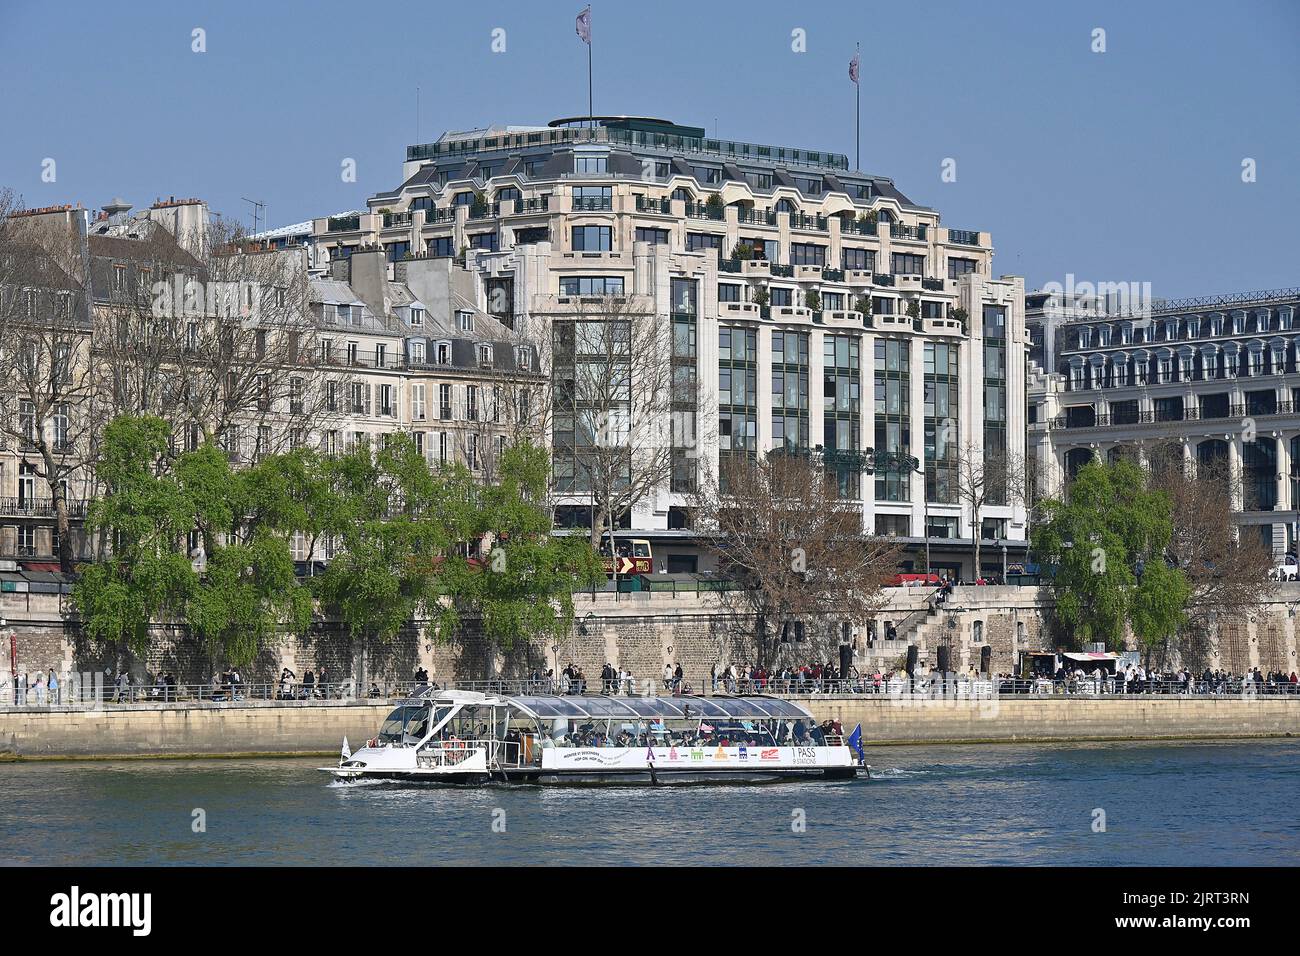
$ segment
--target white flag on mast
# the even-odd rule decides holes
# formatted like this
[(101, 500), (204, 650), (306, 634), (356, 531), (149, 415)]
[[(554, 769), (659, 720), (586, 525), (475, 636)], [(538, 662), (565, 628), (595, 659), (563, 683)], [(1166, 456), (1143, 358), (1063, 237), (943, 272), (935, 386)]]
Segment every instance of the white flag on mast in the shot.
[(856, 52), (849, 64), (848, 71), (849, 77), (853, 83), (858, 84), (859, 80), (860, 54)]
[(576, 30), (577, 34), (583, 41), (589, 45), (591, 44), (591, 9), (588, 5), (576, 18)]

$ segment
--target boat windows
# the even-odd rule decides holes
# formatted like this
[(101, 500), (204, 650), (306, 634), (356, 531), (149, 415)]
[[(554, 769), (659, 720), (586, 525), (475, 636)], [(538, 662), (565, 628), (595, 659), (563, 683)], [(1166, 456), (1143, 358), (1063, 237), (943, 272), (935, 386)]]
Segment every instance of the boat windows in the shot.
[(401, 743), (404, 735), (416, 735), (415, 727), (422, 727), (417, 736), (421, 736), (427, 731), (428, 707), (420, 705), (404, 705), (398, 707), (389, 714), (381, 727), (378, 735), (380, 742)]

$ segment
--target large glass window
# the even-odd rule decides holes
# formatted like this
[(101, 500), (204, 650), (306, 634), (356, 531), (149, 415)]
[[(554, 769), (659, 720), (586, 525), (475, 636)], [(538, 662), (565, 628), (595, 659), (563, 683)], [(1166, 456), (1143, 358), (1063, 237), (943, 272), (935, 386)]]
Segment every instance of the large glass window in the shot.
[(612, 236), (611, 227), (594, 225), (574, 226), (572, 231), (573, 241), (573, 250), (578, 251), (610, 251), (612, 247)]
[(566, 276), (560, 278), (560, 290), (562, 295), (588, 295), (592, 296), (619, 295), (623, 294), (624, 288), (624, 278), (620, 276)]
[(838, 494), (843, 498), (859, 498), (861, 494), (861, 468), (857, 456), (861, 449), (861, 405), (860, 338), (856, 335), (827, 335), (823, 339), (824, 416), (823, 425), (823, 446), (826, 452), (827, 473), (835, 477)]
[(809, 338), (808, 333), (772, 330), (772, 376), (771, 385), (773, 448), (791, 450), (809, 448)]
[[(911, 456), (910, 415), (910, 342), (896, 339), (877, 339), (875, 343), (874, 401), (875, 405), (875, 450), (900, 456)], [(910, 470), (902, 466), (890, 465), (876, 468), (876, 501), (910, 501)]]
[(944, 343), (926, 343), (924, 347), (924, 429), (927, 500), (942, 503), (956, 503), (958, 495), (959, 422), (958, 418), (959, 396), (958, 345)]

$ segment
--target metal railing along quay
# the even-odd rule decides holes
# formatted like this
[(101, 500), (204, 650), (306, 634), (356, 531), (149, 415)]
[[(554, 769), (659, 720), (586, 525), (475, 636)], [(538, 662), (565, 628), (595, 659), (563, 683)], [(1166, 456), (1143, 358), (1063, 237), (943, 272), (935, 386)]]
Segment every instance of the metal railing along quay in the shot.
[(1300, 685), (1284, 682), (1229, 679), (1220, 681), (1151, 679), (1120, 684), (1112, 678), (1046, 679), (917, 676), (913, 678), (854, 674), (847, 678), (804, 678), (728, 679), (721, 675), (689, 676), (681, 681), (630, 675), (607, 679), (598, 676), (572, 680), (565, 677), (434, 681), (371, 682), (363, 689), (352, 679), (320, 685), (269, 683), (142, 685), (118, 687), (98, 674), (85, 673), (61, 678), (56, 692), (37, 685), (0, 685), (0, 709), (60, 708), (65, 709), (229, 705), (288, 706), (324, 705), (371, 700), (377, 703), (408, 697), (423, 689), (467, 691), (492, 695), (599, 694), (618, 696), (731, 695), (813, 696), (912, 699), (1121, 699), (1135, 697), (1199, 699), (1235, 699), (1275, 698), (1300, 701)]

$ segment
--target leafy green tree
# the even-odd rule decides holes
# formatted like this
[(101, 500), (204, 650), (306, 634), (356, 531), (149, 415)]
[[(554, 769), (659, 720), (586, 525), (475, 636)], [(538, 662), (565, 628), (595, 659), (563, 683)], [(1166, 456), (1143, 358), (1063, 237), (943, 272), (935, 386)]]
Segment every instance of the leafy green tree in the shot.
[(86, 527), (93, 534), (105, 534), (112, 550), (103, 560), (82, 566), (73, 594), (86, 634), (96, 641), (129, 648), (135, 654), (145, 654), (150, 644), (150, 627), (153, 622), (180, 618), (196, 584), (195, 574), (183, 545), (191, 514), (190, 502), (170, 475), (168, 462), (169, 426), (162, 419), (146, 417), (122, 417), (107, 425), (96, 471), (105, 488), (104, 496), (90, 504)]
[[(183, 624), (216, 655), (236, 665), (248, 665), (262, 648), (276, 641), (285, 630), (302, 631), (311, 623), (312, 596), (297, 585), (290, 547), (297, 512), (286, 483), (280, 480), (281, 462), (276, 458), (243, 471), (232, 470), (224, 453), (209, 444), (173, 458), (168, 424), (159, 418), (121, 416), (105, 432), (105, 449), (96, 471), (107, 489), (103, 498), (93, 504), (87, 521), (92, 530), (105, 533), (112, 549), (106, 560), (84, 566), (73, 596), (92, 639), (126, 645), (137, 655), (148, 651), (150, 624)], [(204, 547), (201, 562), (186, 552), (189, 532), (197, 530)]]
[(551, 515), (545, 499), (549, 483), (549, 460), (545, 451), (525, 443), (509, 448), (502, 457), (499, 483), (477, 489), (474, 534), (479, 543), (477, 559), (449, 559), (444, 587), (455, 598), (451, 605), (456, 614), (469, 613), (479, 617), (485, 637), (505, 648), (543, 634), (558, 637), (568, 632), (574, 618), (572, 591), (605, 578), (599, 559), (584, 537), (551, 535)]
[(1068, 499), (1043, 502), (1045, 520), (1033, 531), (1033, 547), (1042, 563), (1054, 566), (1058, 614), (1063, 624), (1081, 641), (1103, 641), (1111, 648), (1119, 647), (1129, 626), (1148, 652), (1178, 630), (1185, 618), (1185, 608), (1191, 592), (1185, 573), (1166, 560), (1173, 530), (1171, 501), (1165, 491), (1150, 487), (1148, 475), (1134, 463), (1123, 459), (1113, 464), (1090, 463), (1081, 468), (1069, 488)]
[(378, 451), (365, 444), (336, 460), (324, 460), (334, 499), (331, 513), (317, 516), (325, 532), (337, 538), (341, 551), (313, 583), (325, 609), (338, 615), (353, 636), (385, 641), (394, 637), (413, 618), (426, 618), (438, 625), (439, 632), (455, 621), (440, 600), (441, 565), (455, 544), (470, 540), (472, 526), (472, 477), (452, 469), (435, 477), (408, 436), (392, 434)]

